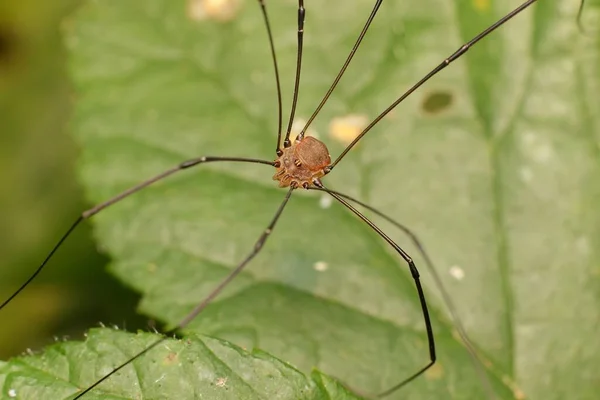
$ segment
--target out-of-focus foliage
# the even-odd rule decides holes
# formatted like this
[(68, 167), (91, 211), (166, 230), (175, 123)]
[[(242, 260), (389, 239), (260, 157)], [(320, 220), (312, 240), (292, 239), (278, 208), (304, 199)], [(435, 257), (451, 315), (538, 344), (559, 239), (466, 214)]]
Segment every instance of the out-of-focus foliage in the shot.
[[(0, 1), (0, 296), (3, 300), (32, 273), (60, 236), (84, 207), (73, 169), (77, 150), (66, 132), (72, 97), (65, 71), (65, 53), (59, 26), (62, 19), (80, 0), (61, 0), (47, 1)], [(91, 241), (88, 228), (84, 225), (57, 255), (47, 270), (17, 299), (0, 313), (0, 354), (2, 358), (52, 342), (52, 336), (80, 334), (84, 328), (99, 321), (121, 324), (126, 321), (134, 325), (131, 315), (134, 305), (129, 296), (102, 271), (106, 260), (98, 255)], [(127, 318), (114, 310), (125, 310), (116, 306), (123, 301), (130, 305)], [(106, 291), (113, 292), (112, 297), (105, 297)]]

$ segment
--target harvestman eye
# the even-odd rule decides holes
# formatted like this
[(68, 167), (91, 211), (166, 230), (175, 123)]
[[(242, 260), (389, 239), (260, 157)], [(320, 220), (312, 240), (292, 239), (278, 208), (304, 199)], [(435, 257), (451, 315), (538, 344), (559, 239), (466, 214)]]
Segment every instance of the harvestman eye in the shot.
[[(436, 363), (435, 327), (431, 323), (425, 294), (421, 284), (419, 272), (411, 256), (375, 224), (354, 206), (362, 207), (384, 219), (405, 233), (421, 254), (453, 318), (458, 331), (473, 360), (474, 367), (479, 375), (486, 392), (490, 398), (494, 397), (492, 388), (451, 301), (422, 244), (413, 232), (380, 211), (350, 196), (328, 188), (323, 182), (353, 147), (389, 113), (405, 99), (431, 78), (463, 55), (474, 45), (496, 29), (537, 1), (527, 1), (457, 49), (399, 97), (369, 123), (345, 149), (332, 161), (326, 145), (315, 137), (306, 135), (307, 130), (324, 106), (341, 79), (360, 46), (384, 0), (376, 0), (371, 12), (353, 47), (331, 85), (294, 141), (290, 137), (300, 90), (305, 14), (304, 1), (298, 1), (297, 57), (292, 104), (285, 131), (283, 126), (282, 97), (278, 66), (271, 27), (264, 0), (258, 0), (264, 20), (271, 52), (278, 98), (278, 117), (277, 136), (274, 146), (275, 153), (272, 159), (220, 156), (202, 156), (185, 161), (83, 212), (58, 242), (38, 268), (24, 284), (2, 303), (0, 309), (6, 306), (41, 272), (58, 249), (77, 226), (83, 221), (131, 195), (177, 172), (208, 163), (224, 162), (264, 164), (274, 169), (272, 178), (282, 188), (287, 188), (284, 198), (253, 247), (222, 282), (218, 285), (171, 330), (135, 356), (120, 365), (77, 395), (76, 399), (82, 398), (101, 383), (132, 362), (165, 341), (167, 337), (183, 329), (207, 307), (219, 294), (250, 262), (260, 252), (270, 236), (276, 233), (276, 225), (294, 191), (300, 189), (323, 192), (337, 201), (369, 227), (394, 250), (405, 263), (413, 282), (422, 314), (422, 319), (428, 346), (423, 352), (423, 364), (415, 366), (415, 371), (398, 371), (398, 383), (377, 393), (365, 395), (381, 398), (395, 392), (422, 375)], [(423, 107), (440, 111), (452, 103), (452, 94), (438, 93), (432, 104), (426, 101)], [(359, 393), (361, 388), (351, 388)]]

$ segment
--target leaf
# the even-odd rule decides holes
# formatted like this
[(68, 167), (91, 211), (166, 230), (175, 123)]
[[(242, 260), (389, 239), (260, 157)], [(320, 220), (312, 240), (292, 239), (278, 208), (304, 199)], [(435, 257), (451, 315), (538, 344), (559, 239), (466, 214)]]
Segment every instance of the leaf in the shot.
[[(414, 94), (372, 130), (324, 181), (330, 186), (357, 197), (412, 227), (427, 245), (473, 341), (484, 358), (488, 375), (498, 398), (592, 398), (598, 387), (593, 371), (600, 353), (595, 337), (598, 328), (600, 221), (596, 206), (600, 188), (600, 99), (599, 40), (576, 30), (576, 5), (566, 2), (540, 2), (500, 28)], [(264, 25), (256, 3), (245, 1), (231, 22), (190, 19), (184, 1), (151, 0), (143, 2), (92, 2), (68, 26), (72, 69), (79, 98), (73, 128), (82, 148), (81, 175), (91, 201), (101, 201), (188, 158), (209, 154), (274, 158), (277, 117), (275, 87)], [(227, 339), (246, 348), (260, 348), (306, 372), (315, 367), (369, 394), (384, 390), (420, 369), (428, 361), (427, 344), (420, 308), (406, 264), (363, 224), (337, 204), (322, 208), (320, 194), (298, 192), (294, 196), (261, 254), (186, 331)], [(144, 296), (139, 310), (172, 325), (178, 322), (248, 254), (285, 194), (270, 179), (274, 171), (263, 165), (213, 163), (177, 174), (94, 216), (98, 241), (113, 259), (111, 271)], [(344, 146), (329, 135), (329, 123), (336, 117), (358, 114), (371, 119), (455, 49), (510, 10), (505, 3), (428, 1), (422, 2), (385, 2), (353, 63), (312, 128), (326, 141), (334, 158)], [(308, 4), (298, 117), (306, 119), (319, 102), (348, 53), (374, 3), (332, 1)], [(388, 398), (484, 398), (484, 388), (463, 346), (457, 341), (445, 307), (417, 252), (400, 233), (384, 223), (380, 226), (412, 254), (424, 277), (439, 359), (435, 369)], [(268, 2), (282, 75), (285, 104), (289, 106), (295, 65), (296, 2)], [(447, 108), (431, 112), (430, 97), (451, 98)], [(598, 13), (597, 5), (589, 4), (585, 13)]]
[[(294, 368), (262, 352), (250, 354), (231, 344), (217, 339), (191, 335), (183, 341), (168, 339), (143, 360), (133, 363), (134, 367), (115, 374), (102, 388), (85, 397), (91, 399), (162, 398), (193, 399), (200, 395), (213, 399), (319, 399), (323, 398), (352, 399), (356, 398), (334, 382), (328, 382), (328, 378), (315, 372), (311, 381)], [(118, 358), (129, 357), (156, 341), (156, 335), (144, 333), (136, 335), (108, 329), (93, 329), (85, 342), (72, 342), (58, 343), (50, 347), (41, 355), (21, 357), (12, 361), (9, 365), (0, 366), (0, 384), (3, 388), (3, 398), (62, 399), (70, 398), (118, 365), (113, 361)]]

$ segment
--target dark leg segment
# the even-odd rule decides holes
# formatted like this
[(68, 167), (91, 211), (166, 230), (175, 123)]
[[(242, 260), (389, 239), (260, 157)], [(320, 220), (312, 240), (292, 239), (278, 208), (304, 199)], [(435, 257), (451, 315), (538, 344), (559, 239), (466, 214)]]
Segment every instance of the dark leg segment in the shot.
[(183, 319), (173, 328), (168, 331), (159, 339), (111, 371), (75, 397), (74, 400), (79, 399), (117, 372), (154, 348), (166, 340), (180, 329), (184, 328), (230, 283), (247, 265), (261, 250), (275, 226), (280, 217), (292, 194), (294, 187), (290, 187), (283, 201), (280, 205), (268, 226), (262, 233), (256, 242), (253, 249), (243, 261), (238, 264), (222, 282)]
[(72, 232), (80, 223), (85, 217), (79, 216), (77, 219), (60, 239), (43, 261), (42, 263), (30, 277), (10, 296), (0, 305), (0, 311), (7, 305), (34, 280), (58, 249)]
[(496, 399), (495, 395), (488, 377), (484, 370), (483, 364), (479, 358), (475, 349), (464, 327), (452, 300), (445, 287), (431, 259), (425, 249), (422, 243), (415, 233), (406, 226), (396, 221), (382, 212), (367, 204), (345, 194), (330, 189), (310, 188), (312, 190), (316, 190), (338, 195), (343, 198), (359, 205), (374, 213), (387, 221), (405, 233), (417, 249), (424, 259), (428, 270), (432, 276), (437, 287), (440, 292), (445, 303), (451, 315), (456, 328), (472, 360), (474, 367), (483, 383), (489, 399)]
[(297, 60), (295, 81), (292, 104), (288, 125), (284, 142), (284, 147), (290, 147), (291, 143), (289, 139), (296, 109), (299, 90), (299, 86), (301, 69), (303, 46), (304, 25), (305, 17), (305, 9), (303, 4), (303, 0), (299, 0), (298, 13), (297, 47)]
[(258, 0), (260, 6), (267, 31), (270, 48), (274, 67), (275, 76), (277, 93), (278, 101), (278, 118), (277, 133), (278, 131), (277, 141), (276, 152), (279, 157), (283, 154), (280, 148), (281, 137), (282, 121), (282, 97), (280, 80), (278, 66), (272, 33), (266, 7), (264, 0)]
[(415, 373), (392, 387), (376, 395), (376, 397), (381, 398), (387, 396), (415, 379), (436, 363), (436, 354), (434, 336), (427, 305), (425, 297), (419, 277), (419, 273), (411, 257), (376, 225), (344, 199), (341, 195), (324, 187), (320, 180), (315, 180), (314, 185), (326, 192), (333, 197), (363, 221), (393, 248), (407, 263), (416, 288), (420, 303), (424, 320), (428, 343), (430, 361)]
[(154, 177), (143, 182), (126, 190), (112, 198), (89, 209), (83, 212), (61, 238), (41, 264), (22, 286), (14, 292), (11, 296), (0, 305), (0, 310), (10, 303), (44, 268), (55, 253), (74, 230), (82, 221), (91, 217), (106, 208), (162, 179), (182, 170), (201, 164), (209, 162), (219, 162), (223, 161), (264, 164), (273, 166), (275, 162), (251, 158), (231, 157), (220, 157), (206, 156), (188, 160), (183, 162), (176, 166), (159, 174)]

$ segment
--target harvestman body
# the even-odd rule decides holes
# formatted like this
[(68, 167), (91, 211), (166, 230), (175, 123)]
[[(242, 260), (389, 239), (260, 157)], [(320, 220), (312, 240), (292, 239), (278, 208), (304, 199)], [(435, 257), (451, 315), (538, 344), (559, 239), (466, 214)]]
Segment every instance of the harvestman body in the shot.
[(278, 169), (273, 179), (279, 181), (279, 187), (291, 187), (295, 188), (300, 187), (307, 189), (319, 178), (326, 174), (326, 168), (332, 162), (327, 148), (324, 143), (313, 137), (309, 136), (301, 140), (297, 140), (289, 147), (282, 149), (282, 155), (275, 161), (274, 166)]
[(78, 394), (75, 398), (80, 398), (121, 369), (163, 342), (167, 336), (184, 328), (230, 283), (261, 250), (276, 224), (294, 190), (300, 188), (325, 192), (334, 198), (367, 224), (405, 260), (415, 284), (424, 322), (428, 344), (429, 361), (421, 368), (397, 384), (379, 393), (376, 397), (387, 396), (421, 375), (436, 362), (435, 340), (424, 293), (419, 278), (419, 273), (411, 257), (386, 234), (351, 204), (357, 204), (382, 217), (406, 233), (422, 254), (453, 317), (460, 335), (472, 358), (485, 387), (488, 397), (493, 398), (494, 394), (481, 365), (456, 313), (451, 301), (420, 242), (410, 230), (379, 211), (351, 197), (325, 187), (320, 179), (329, 174), (358, 141), (402, 101), (432, 77), (464, 54), (476, 43), (535, 2), (537, 0), (528, 0), (456, 50), (409, 89), (380, 114), (358, 135), (332, 163), (326, 144), (313, 137), (305, 135), (308, 127), (320, 111), (337, 85), (360, 45), (383, 0), (377, 0), (369, 17), (345, 62), (322, 100), (294, 142), (289, 139), (298, 97), (301, 66), (305, 11), (303, 0), (298, 1), (298, 55), (293, 100), (286, 133), (282, 141), (282, 103), (278, 68), (270, 25), (264, 0), (258, 0), (266, 25), (275, 72), (278, 98), (278, 111), (279, 121), (276, 151), (278, 158), (274, 161), (250, 158), (206, 156), (188, 160), (82, 213), (30, 278), (1, 305), (0, 309), (4, 307), (28, 285), (41, 271), (53, 255), (79, 223), (115, 203), (144, 188), (177, 172), (208, 162), (223, 162), (254, 163), (269, 165), (277, 169), (272, 179), (279, 181), (279, 186), (289, 188), (285, 197), (271, 221), (250, 252), (213, 291), (167, 334)]

